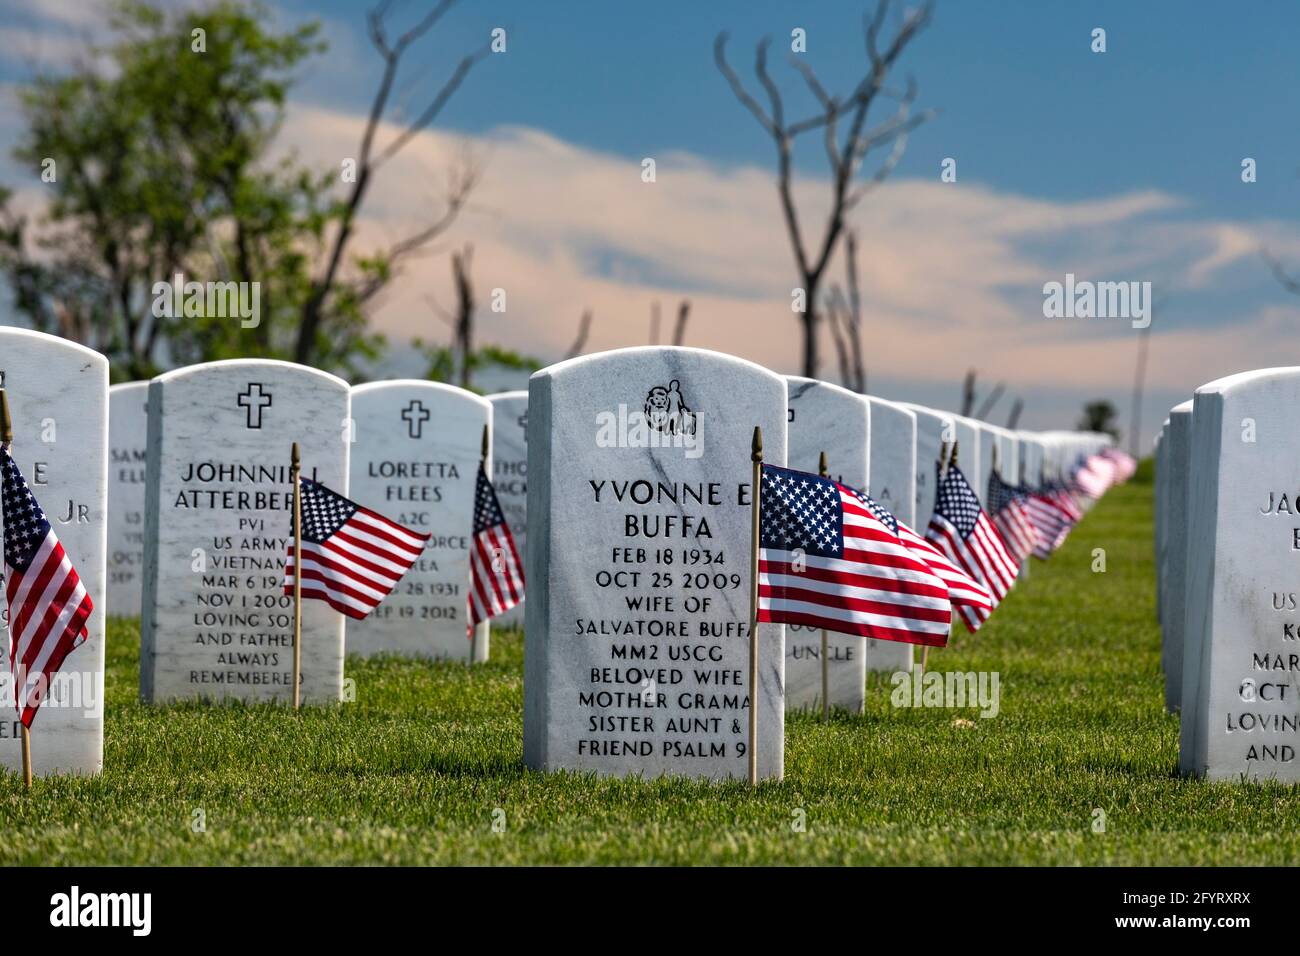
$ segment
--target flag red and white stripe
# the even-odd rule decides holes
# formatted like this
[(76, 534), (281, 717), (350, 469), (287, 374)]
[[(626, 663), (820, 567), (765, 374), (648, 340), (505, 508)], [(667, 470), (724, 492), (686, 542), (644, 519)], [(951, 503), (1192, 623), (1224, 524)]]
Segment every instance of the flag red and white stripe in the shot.
[(469, 615), (471, 627), (500, 614), (519, 604), (524, 598), (524, 578), (523, 565), (493, 487), (486, 474), (484, 466), (480, 463), (477, 479), (471, 559), (471, 587), (469, 599)]
[(284, 580), (284, 594), (293, 595), (294, 575), (301, 566), (301, 596), (322, 600), (341, 613), (355, 619), (363, 619), (383, 601), (419, 557), (430, 535), (413, 531), (306, 478), (301, 478), (302, 547), (301, 562), (292, 542), (292, 529)]
[(1113, 474), (1113, 467), (1109, 461), (1099, 456), (1091, 456), (1084, 460), (1073, 476), (1075, 486), (1085, 495), (1094, 500), (1099, 499), (1110, 486)]
[(1036, 533), (1036, 542), (1032, 553), (1037, 559), (1046, 560), (1061, 545), (1073, 525), (1073, 521), (1052, 492), (1045, 490), (1030, 493), (1025, 500), (1025, 512)]
[(9, 651), (16, 709), (23, 726), (30, 728), (40, 704), (48, 697), (52, 680), (70, 652), (88, 639), (88, 621), (94, 606), (72, 563), (5, 445), (0, 447), (0, 463), (3, 504), (4, 538), (4, 563), (10, 644)]
[(947, 585), (920, 556), (899, 539), (897, 520), (870, 497), (828, 478), (765, 464), (762, 468), (760, 515), (758, 619), (764, 622), (797, 624), (871, 638), (934, 646), (946, 645), (951, 625), (951, 607)]
[(1115, 469), (1114, 483), (1124, 483), (1136, 472), (1137, 464), (1134, 458), (1121, 450), (1111, 447), (1102, 451), (1101, 455), (1111, 462)]
[(1037, 534), (1026, 513), (1025, 494), (1003, 481), (995, 470), (990, 476), (987, 498), (987, 510), (1008, 554), (1017, 565), (1022, 565), (1034, 549), (1037, 542)]
[(1001, 538), (989, 520), (973, 490), (958, 467), (954, 464), (949, 466), (941, 478), (936, 493), (935, 507), (926, 536), (946, 557), (977, 582), (986, 588), (992, 599), (990, 608), (968, 606), (957, 608), (969, 630), (976, 631), (1015, 584), (1020, 569), (1007, 553)]
[(956, 565), (933, 544), (902, 522), (897, 522), (898, 534), (901, 541), (922, 559), (934, 574), (944, 581), (948, 591), (950, 601), (954, 609), (961, 613), (963, 608), (991, 612), (994, 605), (992, 597), (987, 589)]

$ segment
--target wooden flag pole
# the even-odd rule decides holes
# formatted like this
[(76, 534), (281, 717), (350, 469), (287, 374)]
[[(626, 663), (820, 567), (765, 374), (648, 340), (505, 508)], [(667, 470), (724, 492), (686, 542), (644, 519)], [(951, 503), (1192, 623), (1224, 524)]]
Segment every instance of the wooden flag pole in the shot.
[[(0, 444), (11, 450), (13, 439), (13, 423), (6, 390), (0, 386)], [(32, 775), (30, 731), (27, 725), (23, 722), (21, 732), (21, 756), (24, 788), (30, 790), (32, 785)], [(17, 706), (17, 688), (15, 684), (15, 706)]]
[(293, 441), (291, 451), (291, 479), (293, 490), (294, 568), (293, 591), (293, 706), (295, 711), (300, 710), (301, 700), (301, 584), (302, 553), (301, 508), (301, 484), (300, 480), (301, 468), (299, 443)]
[(755, 426), (752, 439), (751, 458), (753, 464), (751, 496), (752, 561), (750, 607), (749, 687), (750, 693), (748, 772), (750, 786), (757, 786), (758, 779), (757, 758), (758, 660), (758, 592), (760, 553), (760, 509), (763, 451), (761, 427)]
[[(822, 710), (824, 723), (829, 722), (828, 636), (826, 628), (821, 629), (821, 645), (820, 649), (821, 657)], [(829, 477), (827, 457), (825, 451), (821, 451), (819, 462), (819, 477)]]

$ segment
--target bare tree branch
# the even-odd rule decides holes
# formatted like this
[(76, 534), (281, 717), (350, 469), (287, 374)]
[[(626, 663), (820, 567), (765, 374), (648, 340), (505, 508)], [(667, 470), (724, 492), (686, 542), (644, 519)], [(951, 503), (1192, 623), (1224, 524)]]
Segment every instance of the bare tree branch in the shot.
[(975, 369), (969, 369), (964, 378), (962, 392), (961, 410), (960, 414), (964, 417), (969, 417), (973, 409), (976, 391), (976, 380), (977, 374)]
[[(463, 82), (473, 65), (486, 54), (486, 48), (462, 59), (446, 83), (434, 96), (423, 112), (391, 143), (375, 155), (375, 139), (385, 114), (403, 56), (414, 42), (430, 31), (457, 0), (442, 0), (390, 45), (385, 28), (385, 20), (391, 8), (390, 0), (381, 0), (367, 15), (370, 38), (384, 65), (379, 85), (372, 100), (357, 159), (355, 180), (342, 208), (338, 225), (321, 273), (304, 305), (295, 350), (296, 360), (305, 364), (311, 361), (328, 298), (337, 285), (347, 249), (354, 232), (356, 218), (371, 181), (373, 173), (435, 119)], [(430, 227), (398, 244), (396, 253), (402, 255), (420, 246), (446, 229), (463, 208), (463, 196), (461, 201), (449, 206), (446, 215)], [(363, 289), (362, 301), (370, 298), (378, 291), (378, 287)]]
[(593, 319), (593, 313), (591, 309), (587, 309), (582, 314), (575, 339), (565, 357), (567, 359), (578, 357), (583, 353)]
[(841, 327), (849, 328), (849, 319), (842, 314), (840, 306), (842, 295), (837, 285), (833, 286), (826, 303), (826, 312), (839, 367), (841, 384), (846, 388), (852, 388), (849, 354), (844, 332)]
[(998, 382), (981, 404), (974, 417), (980, 420), (987, 421), (988, 416), (1005, 391), (1005, 382)]
[(685, 332), (689, 316), (691, 305), (689, 300), (683, 299), (679, 305), (673, 336), (673, 346), (681, 346), (684, 342)]
[(1025, 404), (1021, 398), (1017, 398), (1013, 404), (1008, 418), (1006, 428), (1014, 430), (1017, 426)]
[[(864, 42), (868, 68), (848, 96), (832, 95), (803, 57), (791, 57), (790, 62), (820, 107), (820, 113), (788, 123), (781, 91), (769, 73), (767, 60), (771, 38), (761, 39), (755, 49), (754, 75), (767, 100), (766, 107), (746, 87), (726, 58), (727, 33), (719, 33), (714, 44), (714, 61), (740, 104), (751, 113), (772, 140), (776, 151), (776, 182), (783, 219), (806, 303), (802, 315), (804, 376), (816, 377), (818, 362), (818, 329), (823, 302), (819, 292), (827, 269), (846, 227), (846, 216), (869, 190), (892, 174), (903, 154), (910, 132), (937, 114), (932, 111), (913, 114), (917, 86), (911, 78), (901, 94), (886, 86), (887, 77), (904, 50), (931, 17), (930, 3), (906, 14), (893, 37), (880, 48), (891, 0), (878, 0), (874, 15), (864, 16)], [(831, 175), (830, 213), (814, 245), (805, 240), (793, 191), (793, 143), (800, 134), (822, 129), (823, 145)], [(899, 99), (894, 116), (874, 126), (866, 125), (872, 105), (881, 96)], [(893, 148), (864, 184), (852, 188), (870, 151), (888, 146)], [(860, 324), (860, 309), (854, 303), (843, 319), (832, 319), (848, 330), (847, 318)], [(843, 344), (850, 349), (855, 336), (849, 335)], [(833, 324), (832, 335), (843, 334)]]

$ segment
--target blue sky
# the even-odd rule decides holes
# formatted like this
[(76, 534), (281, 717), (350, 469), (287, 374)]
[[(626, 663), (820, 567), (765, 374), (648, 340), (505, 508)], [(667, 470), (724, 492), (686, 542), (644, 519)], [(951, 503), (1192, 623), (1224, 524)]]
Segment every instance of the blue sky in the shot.
[[(904, 64), (920, 85), (919, 105), (939, 108), (943, 115), (914, 135), (898, 175), (932, 176), (944, 156), (958, 157), (961, 177), (1033, 195), (1078, 199), (1149, 187), (1176, 192), (1204, 209), (1242, 217), (1276, 215), (1280, 202), (1300, 213), (1300, 83), (1295, 83), (1295, 36), (1300, 27), (1300, 5), (1284, 2), (1232, 5), (1204, 2), (1065, 2), (1061, 0), (940, 0), (932, 24), (907, 53)], [(425, 45), (430, 60), (453, 59), (497, 25), (509, 30), (510, 54), (474, 77), (472, 90), (449, 106), (444, 124), (476, 132), (507, 123), (545, 129), (564, 140), (636, 158), (681, 149), (727, 164), (766, 160), (771, 143), (735, 103), (712, 63), (712, 40), (722, 29), (730, 32), (732, 65), (747, 68), (759, 37), (774, 37), (773, 70), (804, 108), (813, 106), (787, 69), (781, 44), (796, 26), (808, 31), (808, 58), (832, 88), (846, 89), (857, 79), (862, 61), (861, 2), (806, 3), (735, 0), (612, 3), (607, 0), (500, 0), (489, 4), (467, 3), (448, 19), (445, 32)], [(362, 109), (370, 86), (330, 81), (327, 65), (311, 76), (304, 98)], [(284, 14), (356, 26), (358, 3), (280, 3)], [(1256, 157), (1264, 174), (1253, 189), (1241, 189), (1239, 162), (1245, 155)], [(1107, 29), (1107, 53), (1089, 51), (1093, 27)], [(803, 166), (820, 170), (820, 154), (808, 151)]]
[[(1300, 6), (1286, 3), (938, 2), (934, 20), (901, 61), (920, 86), (919, 104), (942, 112), (914, 134), (890, 184), (866, 199), (854, 222), (862, 235), (873, 388), (893, 397), (949, 406), (957, 402), (961, 373), (971, 364), (1029, 400), (1026, 424), (1066, 426), (1086, 398), (1109, 396), (1127, 417), (1135, 336), (1123, 323), (1052, 324), (1042, 317), (1042, 284), (1070, 272), (1100, 280), (1147, 280), (1155, 285), (1151, 389), (1144, 434), (1200, 382), (1252, 366), (1294, 362), (1284, 345), (1300, 307), (1270, 276), (1259, 251), (1267, 247), (1300, 271), (1300, 94), (1294, 52)], [(791, 28), (807, 30), (808, 60), (831, 89), (850, 88), (862, 71), (862, 3), (691, 2), (623, 3), (585, 1), (465, 3), (415, 49), (399, 89), (419, 93), (498, 26), (508, 30), (508, 51), (477, 67), (416, 158), (365, 210), (375, 237), (396, 229), (450, 143), (467, 139), (487, 157), (481, 212), (458, 223), (458, 240), (477, 242), (482, 285), (510, 287), (517, 306), (509, 318), (485, 317), (485, 333), (548, 358), (562, 350), (583, 307), (598, 311), (592, 347), (642, 344), (651, 300), (670, 314), (680, 294), (696, 303), (691, 343), (727, 349), (794, 373), (788, 290), (795, 278), (771, 186), (772, 144), (733, 98), (711, 61), (713, 37), (728, 29), (732, 64), (749, 80), (755, 41), (774, 36), (773, 71), (794, 114), (813, 107), (786, 60)], [(365, 37), (361, 3), (280, 1), (271, 8), (278, 23), (321, 18), (332, 53), (304, 68), (290, 108), (286, 143), (327, 164), (346, 155), (380, 69)], [(8, 87), (57, 62), (73, 41), (101, 37), (92, 5), (66, 0), (2, 1), (0, 83)], [(424, 332), (417, 302), (446, 292), (445, 268), (433, 263), (410, 275), (375, 320), (396, 338)], [(819, 144), (810, 140), (798, 152), (798, 169), (811, 203), (818, 202), (826, 170)], [(635, 174), (647, 155), (659, 162), (660, 180), (650, 201)], [(5, 154), (20, 128), (12, 114), (0, 125), (0, 148)], [(395, 20), (410, 22), (426, 5), (410, 0), (396, 5)], [(939, 186), (940, 162), (955, 157), (959, 182)], [(3, 158), (0, 180), (21, 187), (25, 173)], [(1242, 157), (1257, 160), (1258, 183), (1241, 182)], [(1090, 52), (1091, 30), (1105, 28), (1107, 52)]]

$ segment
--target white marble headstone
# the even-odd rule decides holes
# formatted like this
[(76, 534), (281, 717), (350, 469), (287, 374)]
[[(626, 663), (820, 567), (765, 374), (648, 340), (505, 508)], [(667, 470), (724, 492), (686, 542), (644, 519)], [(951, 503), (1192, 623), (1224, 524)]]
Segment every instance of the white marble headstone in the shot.
[[(1166, 599), (1175, 611), (1165, 623), (1162, 633), (1162, 662), (1165, 680), (1165, 707), (1171, 713), (1180, 708), (1182, 688), (1187, 568), (1189, 525), (1182, 517), (1169, 524), (1167, 545), (1168, 565), (1165, 579)], [(1186, 516), (1189, 496), (1188, 470), (1191, 462), (1190, 451), (1192, 400), (1173, 407), (1170, 413), (1168, 439), (1168, 483), (1166, 487), (1173, 515)]]
[(979, 445), (979, 471), (969, 476), (969, 480), (976, 485), (974, 489), (982, 504), (987, 508), (989, 483), (993, 470), (995, 454), (1001, 465), (1001, 450), (998, 446), (998, 436), (995, 428), (983, 422), (976, 422)]
[[(784, 379), (750, 362), (711, 351), (648, 346), (586, 356), (543, 369), (530, 379), (528, 442), (529, 458), (524, 753), (528, 767), (633, 774), (745, 779), (748, 768), (752, 432), (761, 426), (767, 462), (786, 463), (786, 388)], [(762, 778), (779, 779), (783, 772), (784, 708), (784, 628), (763, 623), (758, 636), (760, 675), (757, 691), (758, 771)]]
[(1019, 431), (1017, 437), (1019, 452), (1019, 484), (1033, 490), (1041, 488), (1044, 478), (1044, 445), (1040, 436), (1033, 432)]
[(144, 541), (145, 458), (147, 435), (147, 404), (148, 382), (132, 382), (109, 387), (108, 553), (107, 613), (116, 616), (139, 617), (141, 611)]
[(917, 421), (915, 412), (899, 404), (871, 396), (865, 396), (871, 405), (872, 417), (871, 444), (871, 471), (867, 492), (897, 518), (914, 529), (916, 525), (916, 467)]
[[(962, 472), (972, 484), (982, 479), (983, 473), (981, 450), (982, 446), (981, 430), (978, 421), (953, 414), (954, 428), (957, 440), (957, 463)], [(987, 495), (987, 487), (974, 489), (982, 503)]]
[[(141, 645), (141, 694), (146, 701), (199, 699), (292, 700), (292, 599), (283, 594), (283, 577), (291, 531), (293, 489), (290, 476), (290, 445), (300, 442), (303, 474), (346, 496), (351, 426), (349, 385), (337, 377), (303, 366), (271, 360), (237, 359), (190, 366), (161, 375), (150, 382), (146, 502), (145, 563)], [(342, 694), (344, 617), (321, 600), (302, 601), (302, 695), (304, 702), (338, 701)]]
[[(1294, 410), (1300, 406), (1300, 367), (1254, 371), (1217, 380), (1196, 390), (1192, 418), (1190, 508), (1181, 516), (1174, 500), (1167, 515), (1171, 526), (1184, 518), (1189, 529), (1180, 754), (1181, 770), (1216, 780), (1271, 779), (1287, 782), (1300, 780), (1296, 749), (1300, 742), (1300, 712), (1296, 676), (1300, 671), (1300, 592), (1296, 571), (1300, 558), (1300, 519), (1295, 499), (1300, 490), (1300, 439), (1294, 426)], [(1172, 587), (1166, 591), (1165, 621), (1180, 610)]]
[[(32, 773), (43, 776), (54, 773), (95, 774), (103, 768), (103, 714), (106, 587), (108, 436), (108, 361), (102, 354), (55, 336), (14, 328), (0, 328), (0, 379), (6, 390), (15, 428), (12, 455), (95, 606), (87, 622), (88, 639), (67, 656), (31, 726)], [(6, 606), (0, 631), (0, 765), (15, 772), (21, 769), (21, 725), (16, 717), (9, 654), (8, 610)]]
[(1168, 501), (1167, 485), (1168, 481), (1168, 463), (1167, 459), (1168, 443), (1166, 437), (1168, 422), (1167, 418), (1161, 432), (1157, 437), (1155, 449), (1154, 502), (1154, 554), (1156, 585), (1156, 608), (1157, 618), (1163, 633), (1164, 607), (1163, 595), (1165, 584), (1164, 564), (1165, 554), (1166, 516)]
[[(521, 555), (526, 551), (527, 448), (526, 435), (528, 400), (528, 391), (522, 390), (495, 394), (487, 396), (493, 408), (493, 484), (502, 510)], [(524, 620), (524, 608), (522, 602), (494, 620), (494, 624), (505, 627), (522, 627)]]
[(474, 502), (484, 429), (490, 423), (491, 407), (485, 398), (451, 385), (419, 380), (397, 380), (355, 386), (352, 391), (352, 414), (356, 427), (350, 466), (350, 498), (417, 533), (432, 535), (423, 553), (390, 594), (366, 619), (347, 622), (347, 650), (366, 657), (389, 652), (405, 656), (487, 661), (490, 621), (478, 624), (472, 641), (467, 627)]
[(915, 520), (914, 529), (924, 536), (934, 509), (938, 469), (939, 455), (945, 445), (949, 445), (957, 433), (953, 416), (922, 406), (906, 403), (906, 407), (915, 413), (917, 426), (915, 483), (916, 489)]
[[(915, 412), (901, 405), (871, 396), (865, 396), (871, 406), (871, 470), (866, 491), (899, 520), (915, 530), (917, 441), (917, 420)], [(906, 643), (867, 639), (865, 670), (888, 673), (912, 670), (914, 658), (914, 646)]]
[[(788, 467), (817, 474), (822, 451), (826, 453), (830, 478), (865, 492), (869, 484), (870, 458), (871, 405), (865, 397), (836, 385), (812, 379), (788, 376)], [(821, 629), (801, 625), (786, 626), (786, 706), (788, 710), (821, 709), (822, 699)], [(858, 636), (827, 631), (827, 696), (831, 707), (856, 714), (864, 711), (866, 640)], [(872, 644), (890, 643), (872, 640)]]

